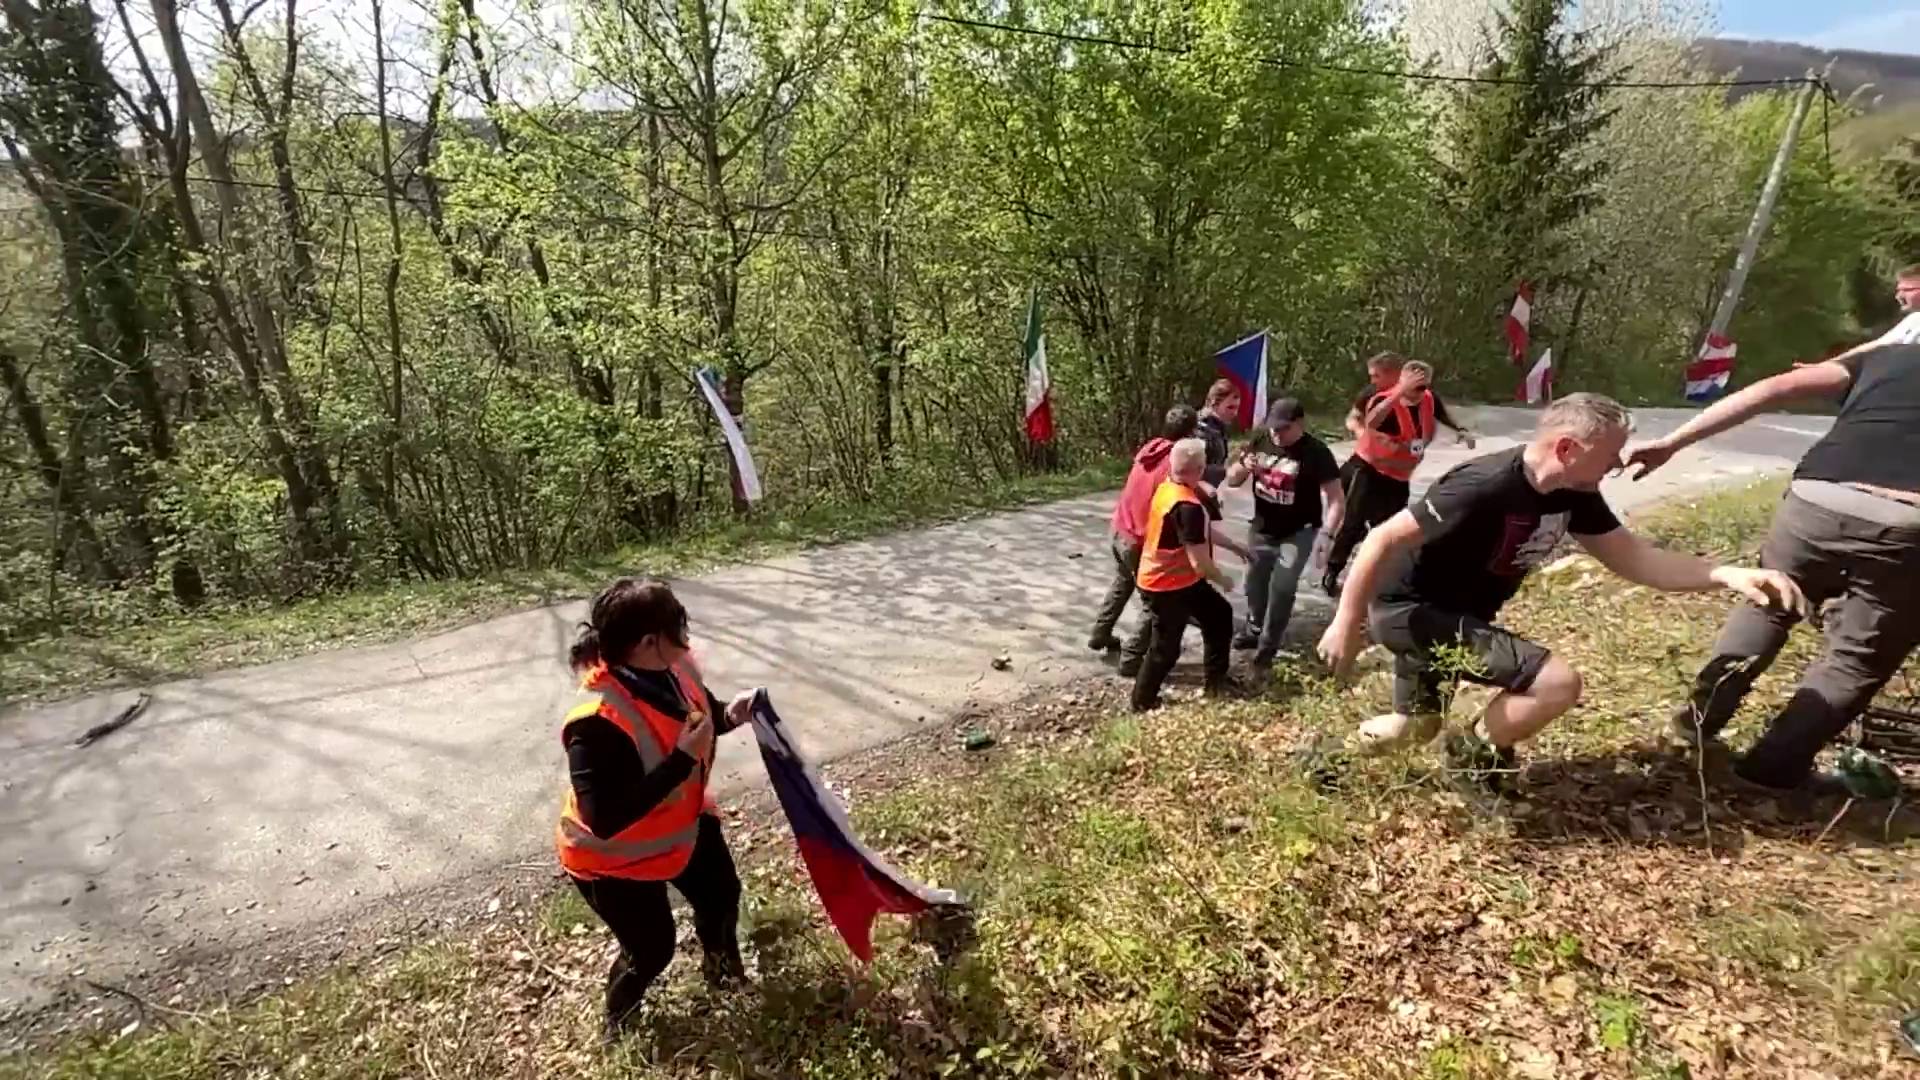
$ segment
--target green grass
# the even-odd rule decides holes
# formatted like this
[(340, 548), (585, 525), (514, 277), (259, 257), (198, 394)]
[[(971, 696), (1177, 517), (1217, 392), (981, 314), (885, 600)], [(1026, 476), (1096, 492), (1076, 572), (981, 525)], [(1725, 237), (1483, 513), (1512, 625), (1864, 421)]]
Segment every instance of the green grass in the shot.
[[(1920, 1004), (1920, 899), (1902, 846), (1878, 841), (1878, 821), (1812, 843), (1822, 821), (1760, 826), (1717, 802), (1714, 847), (1698, 842), (1691, 779), (1657, 786), (1664, 759), (1635, 757), (1629, 733), (1674, 690), (1645, 673), (1696, 659), (1726, 603), (1702, 596), (1678, 600), (1583, 578), (1578, 567), (1529, 586), (1513, 614), (1516, 628), (1567, 646), (1595, 676), (1586, 705), (1534, 750), (1529, 813), (1493, 810), (1420, 755), (1353, 762), (1332, 790), (1320, 788), (1295, 756), (1302, 739), (1345, 729), (1374, 706), (1369, 694), (1290, 670), (1257, 701), (1181, 704), (1145, 718), (1094, 713), (1041, 739), (1002, 723), (997, 750), (934, 763), (925, 776), (864, 795), (853, 814), (863, 837), (915, 877), (963, 891), (976, 910), (973, 947), (946, 963), (914, 926), (883, 918), (872, 970), (857, 970), (826, 926), (777, 822), (742, 822), (743, 934), (758, 977), (752, 992), (708, 995), (683, 956), (649, 1005), (649, 1032), (606, 1052), (593, 1041), (608, 939), (570, 889), (460, 939), (429, 943), (372, 970), (329, 973), (267, 998), (151, 1030), (79, 1040), (0, 1065), (0, 1078), (549, 1076), (566, 1078), (1171, 1077), (1297, 1075), (1296, 1068), (1370, 1080), (1473, 1080), (1538, 1075), (1707, 1076), (1765, 1045), (1767, 1075), (1887, 1076), (1887, 1021)], [(1671, 541), (1748, 548), (1778, 491), (1761, 488), (1679, 508), (1651, 525)], [(1644, 836), (1625, 825), (1637, 813), (1653, 822)]]
[(1115, 487), (1124, 476), (1124, 462), (1103, 462), (1077, 471), (1029, 476), (988, 489), (957, 485), (933, 493), (920, 491), (866, 504), (838, 504), (790, 513), (770, 511), (551, 569), (500, 574), (478, 579), (400, 582), (281, 604), (229, 605), (169, 615), (118, 604), (89, 624), (71, 625), (63, 633), (10, 642), (0, 654), (0, 701), (44, 699), (127, 682), (144, 683), (348, 646), (384, 642), (440, 631), (507, 612), (586, 595), (620, 574), (688, 575), (725, 564), (775, 557), (795, 550)]

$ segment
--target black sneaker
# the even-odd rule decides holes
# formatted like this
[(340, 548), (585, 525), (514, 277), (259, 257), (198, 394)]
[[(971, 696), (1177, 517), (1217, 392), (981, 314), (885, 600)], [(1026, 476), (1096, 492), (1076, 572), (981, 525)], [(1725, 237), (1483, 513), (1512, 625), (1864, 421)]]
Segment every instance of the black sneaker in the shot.
[(1337, 572), (1328, 572), (1323, 577), (1320, 583), (1321, 589), (1331, 598), (1338, 599), (1342, 590)]
[(1143, 701), (1137, 699), (1130, 702), (1130, 710), (1136, 714), (1151, 712), (1162, 707), (1164, 701), (1156, 694), (1153, 698)]
[(1215, 699), (1241, 697), (1246, 695), (1246, 687), (1231, 676), (1226, 676), (1216, 680), (1209, 681), (1204, 687), (1202, 692), (1204, 697)]
[(1256, 649), (1259, 644), (1259, 631), (1249, 628), (1239, 632), (1232, 640), (1232, 649), (1242, 651)]
[(702, 963), (702, 975), (707, 987), (717, 990), (731, 989), (749, 983), (742, 956), (736, 950), (726, 953), (709, 951), (704, 953)]
[(1095, 652), (1110, 652), (1122, 648), (1122, 642), (1110, 633), (1104, 636), (1097, 636), (1089, 639), (1088, 648)]

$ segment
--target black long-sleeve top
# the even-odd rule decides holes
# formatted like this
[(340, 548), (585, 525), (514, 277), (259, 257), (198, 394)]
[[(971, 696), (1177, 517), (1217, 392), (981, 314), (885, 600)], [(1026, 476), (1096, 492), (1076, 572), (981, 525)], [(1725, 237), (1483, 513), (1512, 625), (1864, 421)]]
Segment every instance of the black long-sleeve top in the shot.
[[(598, 715), (576, 719), (568, 726), (565, 741), (571, 782), (582, 823), (598, 838), (609, 838), (633, 824), (657, 806), (694, 771), (695, 757), (674, 746), (660, 766), (646, 772), (636, 744), (614, 723)], [(667, 670), (650, 671), (618, 666), (609, 669), (616, 679), (639, 700), (682, 722), (689, 711), (678, 684)], [(703, 684), (704, 705), (717, 735), (731, 729), (723, 703)]]

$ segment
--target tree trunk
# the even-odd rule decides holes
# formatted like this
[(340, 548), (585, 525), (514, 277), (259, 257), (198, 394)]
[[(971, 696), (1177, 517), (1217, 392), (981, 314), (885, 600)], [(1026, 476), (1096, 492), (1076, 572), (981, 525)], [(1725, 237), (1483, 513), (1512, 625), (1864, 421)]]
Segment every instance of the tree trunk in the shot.
[(322, 553), (335, 557), (344, 554), (337, 490), (326, 456), (317, 440), (305, 402), (289, 365), (280, 329), (258, 275), (252, 238), (238, 195), (225, 144), (215, 126), (184, 45), (176, 17), (175, 0), (152, 0), (156, 31), (165, 49), (176, 81), (181, 133), (191, 132), (222, 216), (223, 240), (230, 253), (251, 328), (251, 337), (285, 415), (292, 448), (309, 495), (301, 526)]
[(376, 97), (380, 140), (384, 199), (389, 231), (389, 256), (383, 281), (389, 355), (391, 396), (390, 419), (391, 427), (384, 452), (384, 489), (391, 520), (398, 521), (395, 461), (398, 447), (403, 437), (403, 371), (402, 330), (398, 308), (397, 293), (402, 269), (401, 260), (402, 239), (394, 174), (394, 161), (387, 102), (387, 89), (382, 0), (371, 0), (376, 60)]
[(277, 96), (270, 94), (246, 47), (241, 27), (233, 15), (230, 0), (214, 0), (225, 38), (241, 78), (266, 125), (266, 142), (274, 172), (277, 202), (289, 246), (289, 269), (283, 276), (282, 288), (286, 306), (292, 311), (318, 312), (319, 302), (313, 256), (313, 241), (305, 220), (290, 153), (291, 111), (299, 41), (296, 31), (296, 0), (285, 0), (283, 55)]

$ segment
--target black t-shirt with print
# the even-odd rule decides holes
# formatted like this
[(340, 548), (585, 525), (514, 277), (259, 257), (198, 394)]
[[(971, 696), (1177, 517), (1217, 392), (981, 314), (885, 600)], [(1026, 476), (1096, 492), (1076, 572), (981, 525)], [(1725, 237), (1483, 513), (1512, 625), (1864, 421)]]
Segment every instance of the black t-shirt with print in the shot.
[(1522, 446), (1468, 461), (1449, 471), (1409, 508), (1423, 535), (1423, 543), (1380, 593), (1383, 600), (1420, 602), (1490, 621), (1517, 590), (1529, 571), (1543, 562), (1568, 533), (1591, 536), (1607, 534), (1621, 525), (1598, 491), (1562, 489), (1542, 494), (1531, 485), (1524, 470)]
[(1205, 544), (1208, 540), (1210, 522), (1221, 518), (1218, 501), (1205, 491), (1195, 489), (1201, 503), (1179, 502), (1168, 511), (1167, 520), (1160, 533), (1158, 548), (1164, 551), (1191, 545)]
[(1339, 482), (1338, 464), (1331, 450), (1314, 436), (1305, 434), (1286, 447), (1277, 446), (1265, 430), (1256, 436), (1244, 460), (1250, 472), (1254, 502), (1253, 525), (1256, 532), (1270, 539), (1283, 540), (1308, 527), (1319, 526), (1323, 522), (1321, 487), (1327, 482)]
[[(1396, 440), (1411, 439), (1412, 433), (1400, 431), (1399, 410), (1389, 408), (1383, 411), (1383, 416), (1373, 423), (1374, 428)], [(1363, 422), (1374, 404), (1382, 396), (1380, 391), (1371, 387), (1357, 395), (1350, 408), (1358, 412)], [(1449, 414), (1440, 395), (1430, 389), (1428, 393), (1433, 397), (1435, 423), (1459, 430), (1460, 426)], [(1411, 413), (1414, 407), (1408, 406)]]

